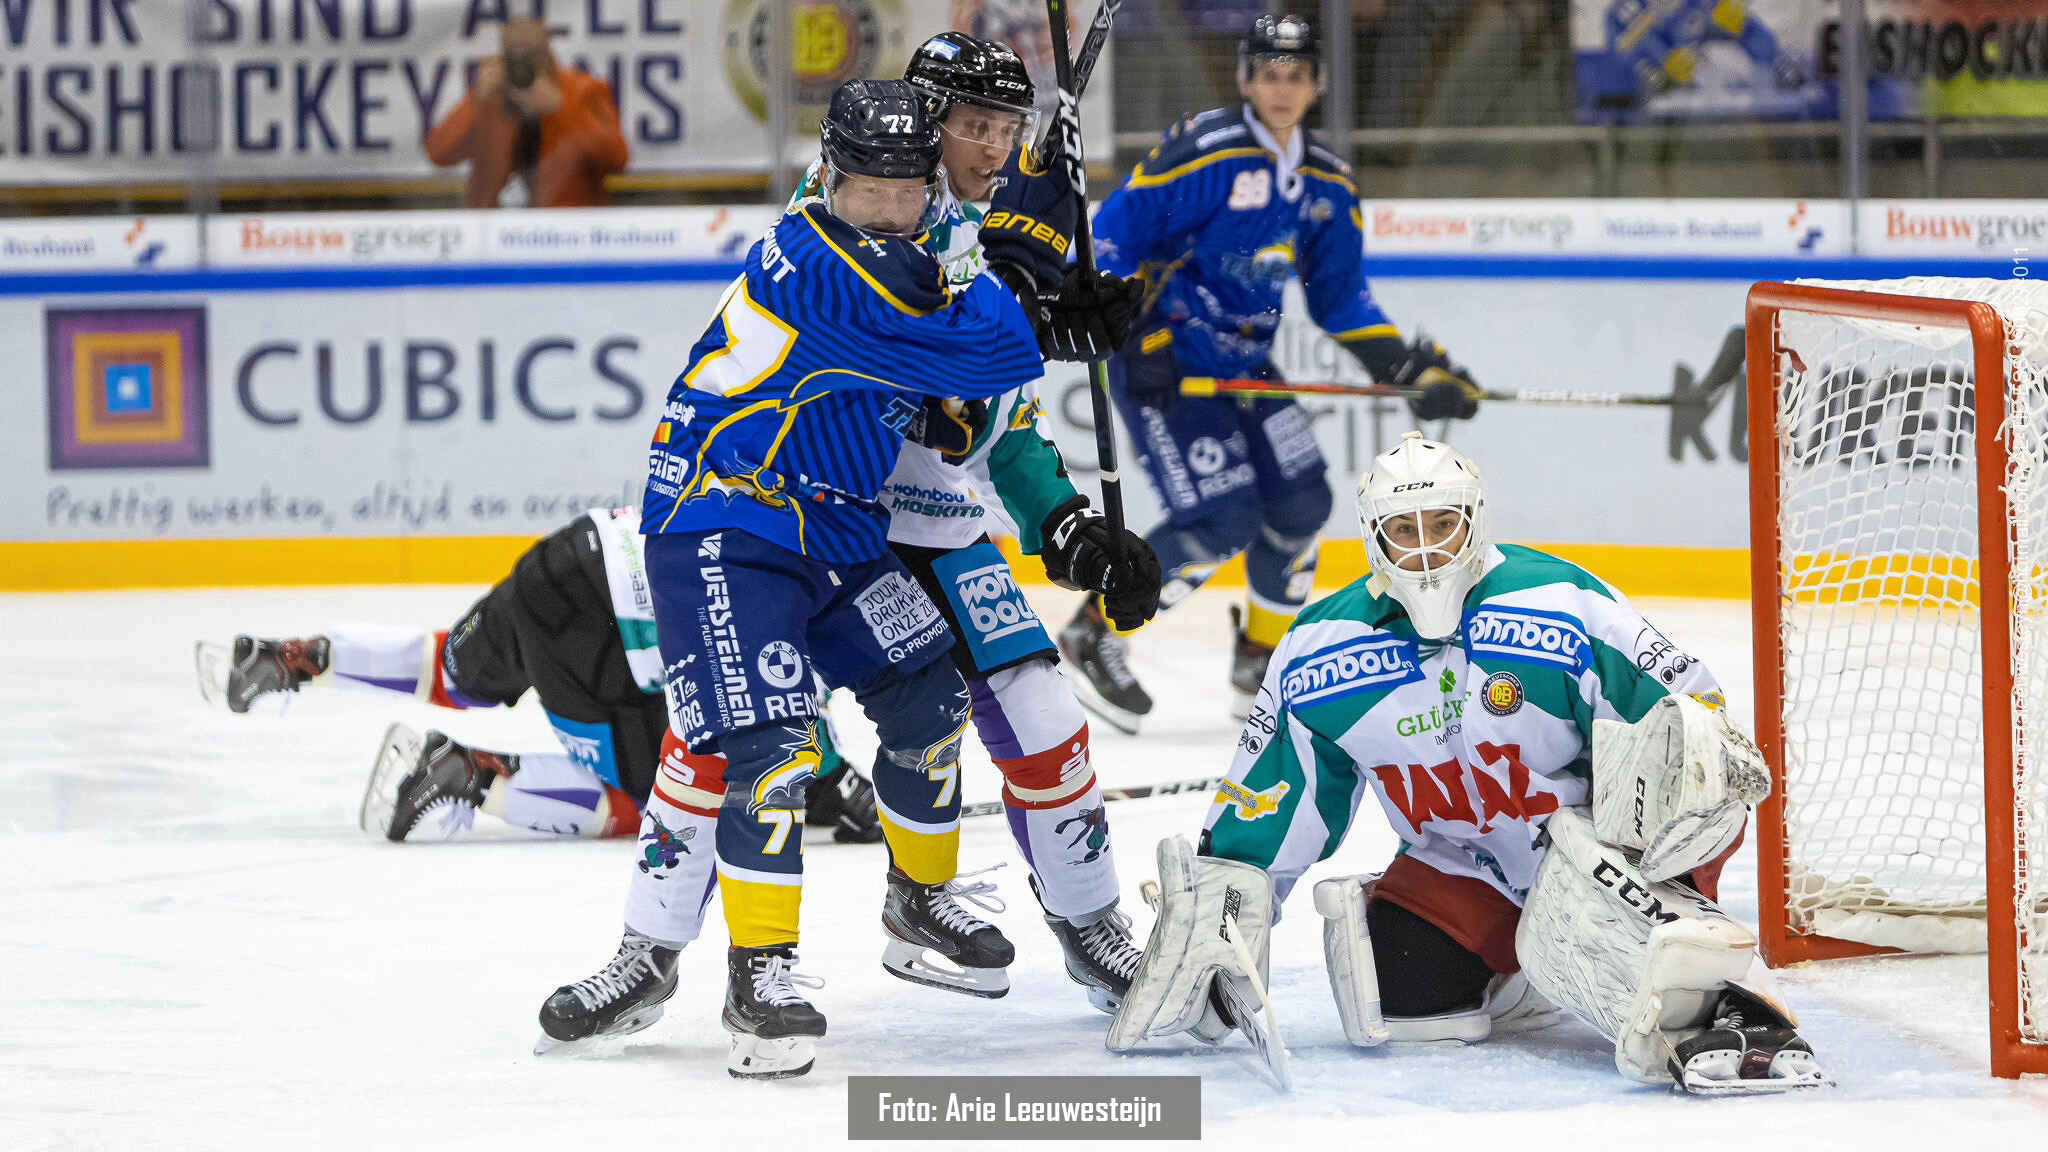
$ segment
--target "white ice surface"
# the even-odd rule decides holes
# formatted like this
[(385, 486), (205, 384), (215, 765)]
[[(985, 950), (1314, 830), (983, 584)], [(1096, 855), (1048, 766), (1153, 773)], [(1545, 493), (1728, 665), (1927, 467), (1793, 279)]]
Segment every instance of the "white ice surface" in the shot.
[[(1990, 1079), (1981, 957), (1844, 962), (1785, 973), (1784, 982), (1837, 1088), (1796, 1098), (1707, 1102), (1619, 1080), (1607, 1044), (1577, 1025), (1464, 1050), (1347, 1049), (1324, 982), (1317, 917), (1300, 897), (1277, 929), (1272, 975), (1297, 1087), (1277, 1097), (1237, 1038), (1218, 1049), (1111, 1056), (1101, 1046), (1105, 1023), (1064, 975), (999, 817), (964, 822), (963, 868), (1010, 860), (996, 878), (1010, 906), (998, 919), (1020, 949), (1008, 998), (980, 1001), (895, 981), (878, 964), (883, 848), (810, 841), (802, 968), (829, 981), (814, 998), (831, 1022), (815, 1073), (798, 1081), (742, 1085), (727, 1078), (717, 1014), (723, 986), (722, 921), (682, 957), (683, 985), (663, 1022), (589, 1056), (532, 1056), (537, 1006), (556, 985), (592, 973), (614, 948), (631, 844), (530, 840), (394, 846), (363, 837), (352, 821), (381, 728), (393, 718), (511, 747), (552, 744), (537, 707), (458, 715), (371, 693), (305, 692), (281, 714), (238, 717), (204, 708), (194, 690), (190, 644), (236, 632), (307, 633), (342, 621), (453, 622), (476, 588), (282, 590), (0, 597), (0, 1008), (0, 1148), (572, 1148), (580, 1145), (798, 1149), (845, 1139), (846, 1076), (865, 1073), (1201, 1074), (1206, 1142), (1251, 1147), (1338, 1142), (1363, 1147), (1657, 1147), (1671, 1145), (1897, 1148), (2030, 1146), (2048, 1129), (2048, 1086)], [(1224, 591), (1185, 604), (1138, 638), (1134, 664), (1160, 703), (1141, 740), (1095, 726), (1098, 771), (1112, 785), (1206, 775), (1226, 766), (1236, 729), (1226, 717)], [(1745, 718), (1750, 694), (1746, 608), (1728, 603), (1648, 605), (1668, 635), (1716, 668)], [(1206, 797), (1121, 802), (1110, 809), (1128, 908), (1150, 925), (1136, 892), (1159, 836), (1198, 829)], [(1315, 876), (1383, 867), (1393, 841), (1372, 812)], [(1746, 852), (1728, 872), (1731, 909), (1753, 916), (1753, 864)], [(975, 748), (966, 797), (993, 798), (996, 775)], [(841, 716), (851, 755), (864, 762), (873, 741), (851, 710)], [(1064, 619), (1066, 595), (1033, 592), (1048, 621)]]

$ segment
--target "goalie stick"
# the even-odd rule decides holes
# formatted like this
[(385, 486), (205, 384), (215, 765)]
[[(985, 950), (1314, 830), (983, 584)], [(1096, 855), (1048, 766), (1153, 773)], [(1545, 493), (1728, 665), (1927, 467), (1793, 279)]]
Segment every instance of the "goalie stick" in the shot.
[[(1250, 997), (1234, 980), (1217, 978), (1212, 985), (1222, 1000), (1236, 1026), (1266, 1065), (1281, 1093), (1292, 1092), (1287, 1053), (1269, 995), (1259, 976), (1258, 966), (1238, 927), (1236, 917), (1226, 913), (1222, 926), (1223, 934), (1236, 956), (1250, 990)], [(1146, 880), (1140, 886), (1141, 897), (1156, 911), (1160, 908), (1161, 893), (1158, 881)]]
[[(1219, 786), (1227, 777), (1214, 776), (1148, 785), (1104, 789), (1102, 794), (1105, 802), (1187, 793), (1209, 792)], [(992, 815), (1002, 812), (1006, 806), (1001, 800), (962, 804), (960, 817)]]
[[(1334, 382), (1307, 382), (1201, 377), (1182, 378), (1180, 393), (1190, 396), (1290, 397), (1316, 395), (1359, 397), (1420, 398), (1421, 390), (1383, 385)], [(1664, 407), (1683, 406), (1674, 396), (1539, 389), (1516, 390), (1484, 390), (1479, 396), (1484, 401), (1559, 406), (1651, 406)]]

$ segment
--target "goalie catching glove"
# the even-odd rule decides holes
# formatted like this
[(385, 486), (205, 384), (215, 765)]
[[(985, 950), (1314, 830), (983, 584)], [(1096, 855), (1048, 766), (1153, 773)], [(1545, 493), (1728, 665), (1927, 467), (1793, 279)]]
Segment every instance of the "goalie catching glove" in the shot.
[(1043, 542), (1040, 553), (1050, 579), (1061, 587), (1098, 593), (1103, 597), (1104, 614), (1119, 630), (1130, 631), (1149, 621), (1158, 610), (1163, 575), (1155, 553), (1143, 538), (1125, 528), (1118, 538), (1099, 511), (1090, 506), (1086, 497), (1077, 494), (1047, 514), (1041, 529)]
[(1731, 723), (1722, 709), (1683, 693), (1661, 699), (1635, 724), (1594, 719), (1592, 738), (1594, 829), (1601, 842), (1640, 854), (1640, 867), (1648, 880), (1663, 881), (1681, 877), (1729, 850), (1744, 827), (1748, 809), (1770, 793), (1770, 775), (1753, 740)]

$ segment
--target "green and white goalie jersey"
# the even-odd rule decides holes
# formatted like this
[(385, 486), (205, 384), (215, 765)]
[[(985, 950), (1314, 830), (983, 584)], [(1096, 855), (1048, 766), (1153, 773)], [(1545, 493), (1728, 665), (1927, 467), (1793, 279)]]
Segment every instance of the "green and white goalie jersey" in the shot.
[(1276, 904), (1308, 867), (1336, 851), (1368, 790), (1377, 797), (1406, 853), (1444, 873), (1480, 879), (1521, 906), (1543, 860), (1542, 826), (1557, 808), (1591, 804), (1591, 731), (1594, 718), (1635, 722), (1666, 694), (1687, 692), (1718, 708), (1723, 700), (1711, 672), (1668, 640), (1611, 587), (1572, 563), (1524, 546), (1491, 547), (1483, 574), (1466, 599), (1461, 629), (1445, 641), (1419, 641), (1401, 604), (1360, 581), (1307, 608), (1280, 642), (1241, 737), (1229, 779), (1219, 790), (1204, 832), (1205, 854), (1260, 865), (1274, 877)]

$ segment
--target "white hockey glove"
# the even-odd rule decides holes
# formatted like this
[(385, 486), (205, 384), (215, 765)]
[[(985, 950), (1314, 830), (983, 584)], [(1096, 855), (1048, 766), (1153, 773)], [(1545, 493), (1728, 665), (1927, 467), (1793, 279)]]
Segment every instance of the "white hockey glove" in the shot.
[(1743, 829), (1748, 808), (1769, 795), (1771, 777), (1753, 740), (1730, 722), (1724, 711), (1683, 694), (1664, 697), (1636, 724), (1595, 719), (1592, 742), (1594, 830), (1601, 842), (1639, 853), (1641, 870), (1650, 881), (1662, 881), (1681, 876), (1728, 850)]
[(1124, 1052), (1149, 1039), (1187, 1031), (1206, 1044), (1216, 1044), (1232, 1029), (1212, 1003), (1211, 986), (1219, 980), (1240, 982), (1250, 1003), (1262, 998), (1250, 994), (1243, 963), (1224, 929), (1224, 920), (1234, 919), (1237, 933), (1258, 966), (1258, 987), (1264, 988), (1273, 886), (1264, 870), (1247, 864), (1196, 855), (1184, 835), (1160, 840), (1157, 851), (1159, 897), (1154, 925), (1135, 975), (1105, 1040), (1109, 1051)]

